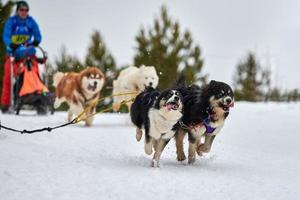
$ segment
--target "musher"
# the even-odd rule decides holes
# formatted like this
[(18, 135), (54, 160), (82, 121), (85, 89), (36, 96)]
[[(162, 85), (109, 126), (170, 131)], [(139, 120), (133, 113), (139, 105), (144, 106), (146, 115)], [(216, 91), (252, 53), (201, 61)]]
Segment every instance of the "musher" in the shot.
[[(1, 103), (1, 109), (2, 113), (7, 113), (11, 104), (11, 69), (12, 65), (19, 65), (21, 60), (27, 57), (35, 56), (36, 51), (35, 48), (40, 44), (41, 40), (41, 35), (38, 24), (36, 22), (33, 17), (29, 16), (29, 5), (24, 1), (18, 1), (15, 15), (9, 18), (6, 22), (4, 27), (3, 36), (3, 40), (6, 46), (6, 50), (7, 54), (5, 58), (4, 71), (2, 90)], [(12, 64), (10, 56), (14, 58), (14, 62)]]

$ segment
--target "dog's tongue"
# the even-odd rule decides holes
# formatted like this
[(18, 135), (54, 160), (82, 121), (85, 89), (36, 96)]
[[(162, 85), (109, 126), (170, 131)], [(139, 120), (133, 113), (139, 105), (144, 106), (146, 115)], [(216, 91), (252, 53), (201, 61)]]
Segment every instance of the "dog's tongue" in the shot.
[(169, 111), (172, 109), (172, 105), (168, 103), (163, 106)]
[(176, 105), (171, 103), (168, 103), (166, 106), (167, 110), (170, 111), (173, 109), (176, 110)]

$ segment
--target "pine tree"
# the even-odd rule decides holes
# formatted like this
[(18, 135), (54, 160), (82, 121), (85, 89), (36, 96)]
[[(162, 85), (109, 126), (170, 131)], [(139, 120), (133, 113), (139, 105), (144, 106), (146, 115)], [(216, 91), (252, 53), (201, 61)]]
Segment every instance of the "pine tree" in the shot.
[(264, 90), (265, 92), (268, 88), (269, 90), (270, 80), (270, 72), (262, 69), (254, 54), (250, 52), (247, 57), (245, 61), (241, 61), (237, 66), (237, 68), (236, 72), (234, 76), (234, 82), (235, 96), (236, 100), (257, 101), (263, 100), (264, 96), (266, 96)]
[(4, 61), (6, 53), (6, 48), (4, 43), (2, 39), (2, 36), (5, 23), (7, 19), (8, 19), (12, 12), (12, 10), (14, 3), (10, 1), (6, 2), (6, 4), (3, 4), (1, 0), (0, 1), (0, 94), (2, 94), (2, 82), (4, 70)]
[(54, 72), (58, 71), (63, 72), (80, 72), (84, 67), (80, 60), (75, 56), (72, 56), (67, 53), (67, 50), (65, 46), (62, 46), (59, 56), (55, 58), (55, 64), (57, 67), (55, 71)]
[[(84, 67), (80, 60), (75, 56), (69, 55), (65, 46), (62, 46), (59, 53), (59, 56), (55, 58), (54, 62), (56, 67), (55, 69), (48, 61), (47, 66), (47, 70), (49, 75), (48, 78), (49, 87), (50, 91), (54, 91), (55, 90), (53, 86), (52, 87), (53, 79), (53, 75), (57, 72), (80, 72)], [(64, 103), (62, 106), (60, 106), (59, 110), (67, 110), (68, 108), (67, 104)]]
[(283, 99), (282, 100), (282, 95), (279, 89), (279, 88), (276, 87), (272, 89), (271, 90), (269, 93), (269, 100), (272, 101), (282, 101)]
[(296, 89), (294, 89), (289, 92), (288, 93), (288, 101), (298, 101), (299, 99), (299, 95), (300, 97), (299, 91)]
[[(116, 74), (116, 64), (114, 59), (112, 55), (108, 52), (107, 48), (99, 31), (95, 30), (91, 35), (91, 39), (85, 61), (86, 66), (93, 66), (98, 68), (105, 74), (106, 78), (106, 82), (104, 87), (102, 91), (101, 92), (101, 96), (103, 97), (111, 95), (112, 91), (112, 83), (115, 78)], [(100, 102), (98, 108), (102, 108), (104, 107), (100, 105), (107, 105), (112, 103), (112, 97), (107, 97), (104, 102)]]
[(154, 19), (154, 26), (147, 31), (143, 27), (141, 29), (136, 37), (137, 45), (137, 51), (134, 60), (134, 65), (139, 66), (143, 65), (155, 66), (158, 72), (160, 79), (159, 84), (159, 88), (164, 89), (173, 84), (179, 75), (180, 71), (182, 69), (189, 84), (197, 81), (206, 82), (206, 76), (201, 75), (201, 71), (203, 66), (203, 60), (201, 57), (201, 51), (199, 45), (193, 45), (193, 40), (189, 31), (181, 33), (179, 24), (176, 20), (175, 23), (168, 15), (166, 7), (161, 7), (160, 19)]

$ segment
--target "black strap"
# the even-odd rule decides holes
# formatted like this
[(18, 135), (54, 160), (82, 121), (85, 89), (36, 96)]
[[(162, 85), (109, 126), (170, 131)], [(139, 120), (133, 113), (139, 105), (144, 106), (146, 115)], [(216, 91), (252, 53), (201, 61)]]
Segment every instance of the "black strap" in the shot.
[(51, 132), (52, 130), (67, 126), (73, 124), (75, 124), (77, 119), (76, 117), (75, 119), (74, 119), (70, 122), (57, 126), (53, 127), (47, 127), (39, 129), (29, 130), (23, 129), (25, 130), (20, 130), (8, 127), (1, 124), (1, 120), (0, 123), (0, 131), (1, 129), (2, 128), (10, 131), (17, 132), (23, 134), (27, 133), (28, 134), (32, 134), (36, 132), (41, 132), (46, 131)]

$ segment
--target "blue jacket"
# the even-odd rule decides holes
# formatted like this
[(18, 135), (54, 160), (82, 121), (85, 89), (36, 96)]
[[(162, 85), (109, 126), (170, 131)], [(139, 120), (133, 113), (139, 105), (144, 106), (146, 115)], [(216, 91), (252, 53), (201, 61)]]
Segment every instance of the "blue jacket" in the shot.
[(12, 43), (17, 44), (29, 44), (34, 40), (40, 43), (42, 38), (41, 39), (41, 35), (38, 24), (36, 22), (31, 16), (27, 16), (25, 19), (21, 19), (18, 15), (13, 15), (15, 16), (10, 17), (5, 24), (3, 34), (3, 40), (6, 46), (6, 49), (7, 53), (11, 53), (12, 51), (10, 47), (8, 46)]

